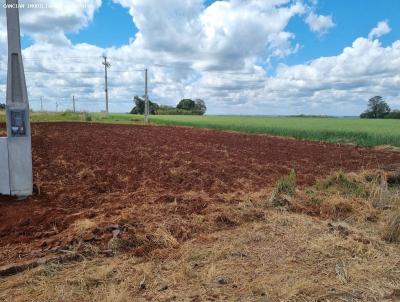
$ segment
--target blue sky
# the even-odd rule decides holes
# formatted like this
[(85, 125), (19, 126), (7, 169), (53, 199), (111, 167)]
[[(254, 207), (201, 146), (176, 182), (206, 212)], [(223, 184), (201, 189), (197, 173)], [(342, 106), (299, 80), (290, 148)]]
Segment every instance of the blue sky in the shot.
[[(369, 31), (375, 26), (378, 21), (387, 20), (390, 24), (392, 31), (381, 39), (383, 45), (388, 45), (400, 37), (400, 0), (385, 0), (381, 1), (367, 0), (320, 0), (316, 6), (316, 12), (323, 15), (332, 15), (336, 26), (330, 29), (329, 33), (321, 37), (311, 32), (300, 15), (295, 17), (289, 22), (287, 30), (295, 34), (294, 42), (301, 43), (302, 47), (297, 53), (278, 61), (290, 64), (300, 64), (319, 57), (337, 55), (346, 47), (350, 45), (357, 37), (368, 36)], [(103, 47), (119, 47), (129, 43), (138, 30), (129, 13), (128, 9), (110, 0), (103, 0), (103, 4), (96, 12), (90, 25), (73, 34), (67, 35), (73, 43), (88, 43)], [(206, 0), (203, 5), (208, 6), (217, 1), (213, 0)], [(26, 42), (25, 46), (32, 44), (32, 42)]]
[[(140, 69), (149, 68), (151, 99), (161, 104), (174, 105), (182, 98), (203, 98), (209, 106), (209, 114), (312, 114), (357, 115), (364, 110), (369, 97), (380, 93), (393, 108), (400, 108), (400, 17), (400, 1), (396, 0), (257, 0), (193, 1), (179, 0), (170, 1), (148, 0), (86, 0), (87, 6), (75, 5), (83, 0), (40, 0), (57, 6), (42, 10), (21, 10), (22, 42), (25, 57), (29, 92), (33, 108), (38, 108), (40, 97), (44, 97), (49, 110), (53, 110), (58, 102), (61, 109), (69, 109), (71, 96), (75, 95), (83, 110), (100, 111), (104, 106), (104, 83), (102, 76), (101, 56), (106, 54), (112, 64), (109, 76), (111, 110), (117, 112), (129, 112), (134, 94), (142, 94), (143, 74)], [(4, 11), (0, 15), (3, 26), (0, 30), (0, 50), (5, 48)], [(0, 91), (5, 92), (5, 74), (0, 74)], [(45, 89), (50, 84), (57, 89)]]
[(133, 22), (132, 18), (129, 14), (128, 9), (124, 8), (120, 5), (114, 3), (110, 0), (105, 0), (99, 10), (96, 11), (93, 21), (88, 27), (82, 29), (76, 34), (68, 34), (69, 37), (73, 43), (87, 43), (96, 45), (104, 48), (109, 47), (119, 47), (129, 43), (130, 39), (132, 39), (138, 30)]
[(392, 29), (391, 33), (383, 36), (381, 40), (384, 45), (388, 45), (400, 37), (400, 1), (396, 0), (384, 0), (380, 1), (370, 0), (319, 0), (316, 10), (320, 14), (332, 16), (336, 26), (331, 29), (327, 35), (320, 37), (312, 33), (300, 17), (296, 17), (289, 23), (288, 30), (296, 33), (296, 41), (304, 45), (300, 51), (287, 59), (288, 64), (297, 64), (324, 56), (331, 56), (339, 54), (343, 48), (350, 46), (353, 41), (358, 37), (367, 37), (371, 29), (381, 20), (388, 20)]

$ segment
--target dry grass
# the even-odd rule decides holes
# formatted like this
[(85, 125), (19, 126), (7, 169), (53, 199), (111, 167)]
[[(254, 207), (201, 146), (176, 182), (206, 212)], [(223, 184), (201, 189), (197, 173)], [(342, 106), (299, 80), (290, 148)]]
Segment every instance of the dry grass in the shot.
[(385, 301), (400, 288), (400, 277), (398, 273), (400, 257), (398, 246), (385, 244), (376, 237), (368, 237), (370, 244), (359, 239), (362, 234), (350, 233), (346, 236), (324, 222), (299, 214), (271, 211), (266, 221), (246, 224), (234, 229), (222, 231), (187, 242), (177, 250), (168, 249), (170, 256), (166, 259), (153, 258), (146, 261), (126, 255), (82, 262), (61, 267), (42, 267), (21, 275), (9, 278), (0, 285), (0, 297), (7, 301), (7, 297), (13, 297), (13, 301), (27, 301), (32, 299), (40, 301), (174, 301), (173, 296), (178, 301), (201, 301), (213, 299), (219, 301), (350, 301)]
[(384, 238), (387, 241), (393, 243), (400, 243), (400, 212), (398, 211), (397, 211), (389, 222), (385, 231)]
[(92, 229), (96, 227), (97, 225), (97, 223), (92, 220), (85, 218), (84, 219), (80, 219), (75, 221), (72, 225), (72, 228), (79, 234), (83, 233)]
[(283, 208), (289, 208), (292, 201), (292, 197), (296, 191), (296, 174), (295, 170), (291, 170), (289, 174), (280, 178), (276, 183), (275, 188), (267, 202), (266, 206), (276, 207)]
[[(290, 301), (316, 301), (320, 302), (345, 301), (400, 301), (400, 247), (398, 243), (400, 233), (399, 186), (387, 186), (384, 182), (387, 176), (381, 171), (368, 171), (355, 174), (340, 173), (320, 182), (315, 187), (291, 190), (287, 207), (265, 207), (265, 198), (253, 198), (228, 207), (221, 207), (210, 220), (200, 215), (193, 215), (192, 227), (204, 230), (221, 229), (210, 233), (198, 232), (194, 239), (183, 242), (176, 238), (177, 232), (164, 225), (148, 226), (147, 234), (135, 239), (145, 244), (158, 247), (145, 257), (136, 257), (117, 247), (114, 258), (87, 258), (84, 262), (67, 264), (49, 264), (0, 281), (0, 301), (269, 301), (273, 302)], [(83, 220), (73, 226), (83, 232), (95, 226), (93, 221)], [(376, 203), (378, 187), (383, 192)], [(132, 244), (129, 238), (124, 244)]]

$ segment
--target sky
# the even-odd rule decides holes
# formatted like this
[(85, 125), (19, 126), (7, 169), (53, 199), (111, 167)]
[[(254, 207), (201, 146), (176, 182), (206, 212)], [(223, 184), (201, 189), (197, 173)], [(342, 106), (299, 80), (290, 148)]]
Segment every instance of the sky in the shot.
[[(30, 105), (33, 110), (40, 110), (42, 101), (44, 109), (51, 111), (72, 109), (72, 95), (79, 111), (101, 111), (105, 109), (103, 55), (107, 56), (110, 63), (109, 80), (110, 112), (129, 112), (133, 106), (133, 96), (144, 94), (144, 68), (149, 71), (149, 95), (151, 100), (163, 105), (176, 105), (181, 98), (204, 99), (210, 114), (282, 115), (305, 114), (348, 116), (358, 115), (366, 109), (368, 99), (380, 94), (393, 109), (400, 109), (400, 0), (228, 0), (222, 1), (194, 0), (20, 0), (21, 36)], [(0, 0), (0, 103), (6, 98), (7, 36), (4, 0)]]

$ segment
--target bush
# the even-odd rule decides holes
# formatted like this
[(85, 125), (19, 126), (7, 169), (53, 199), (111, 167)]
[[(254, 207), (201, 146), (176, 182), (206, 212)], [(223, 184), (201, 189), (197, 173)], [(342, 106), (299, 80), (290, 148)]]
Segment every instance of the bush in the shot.
[(400, 110), (393, 110), (393, 111), (386, 115), (385, 118), (386, 119), (400, 119)]
[(7, 109), (6, 108), (6, 105), (1, 103), (0, 104), (0, 111), (3, 110)]
[(91, 122), (93, 119), (91, 114), (87, 112), (84, 112), (83, 115), (83, 120), (87, 122)]
[(177, 108), (178, 109), (190, 111), (194, 109), (196, 104), (195, 103), (193, 100), (189, 99), (183, 99), (178, 103)]
[(159, 106), (159, 107), (156, 112), (157, 115), (199, 115), (199, 113), (195, 111), (180, 109), (169, 106)]
[(288, 175), (283, 177), (279, 179), (273, 192), (266, 204), (267, 207), (284, 208), (289, 209), (292, 205), (292, 197), (295, 193), (296, 189), (296, 172), (292, 169)]
[[(135, 107), (131, 110), (130, 114), (144, 114), (145, 108), (145, 99), (138, 96), (136, 96), (134, 97), (135, 103)], [(149, 100), (149, 113), (155, 115), (159, 107), (159, 105)]]
[[(204, 101), (200, 99), (193, 101), (189, 99), (182, 99), (176, 107), (161, 105), (149, 101), (150, 114), (157, 115), (202, 115), (206, 113), (207, 108)], [(130, 114), (144, 114), (145, 106), (145, 100), (135, 95), (135, 107), (131, 110)]]
[(294, 169), (292, 169), (288, 175), (281, 178), (277, 183), (276, 188), (276, 192), (279, 193), (283, 193), (285, 194), (292, 195), (295, 193), (296, 181), (296, 173)]
[(185, 114), (194, 115), (204, 115), (207, 109), (207, 108), (204, 101), (200, 99), (197, 99), (194, 101), (190, 99), (182, 99), (178, 104), (176, 108), (180, 110), (184, 110), (181, 112), (185, 112)]

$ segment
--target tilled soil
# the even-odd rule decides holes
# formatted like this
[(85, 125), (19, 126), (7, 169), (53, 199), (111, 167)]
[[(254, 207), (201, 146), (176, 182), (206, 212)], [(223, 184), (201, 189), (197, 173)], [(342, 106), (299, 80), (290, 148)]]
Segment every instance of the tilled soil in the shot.
[[(235, 225), (235, 219), (229, 218), (223, 210), (226, 205), (234, 205), (256, 193), (271, 188), (280, 177), (295, 169), (297, 173), (297, 181), (300, 186), (311, 185), (319, 178), (339, 170), (348, 171), (382, 167), (400, 162), (400, 152), (380, 151), (349, 145), (339, 145), (259, 135), (251, 135), (180, 127), (141, 126), (77, 123), (41, 123), (32, 125), (32, 134), (35, 195), (24, 201), (17, 201), (0, 195), (0, 265), (79, 247), (84, 241), (105, 250), (113, 250), (112, 239), (119, 238), (120, 247), (132, 250), (139, 255), (144, 255), (166, 244), (160, 238), (172, 237), (179, 241), (184, 241), (200, 233)], [(257, 220), (257, 212), (246, 212), (246, 220)]]

